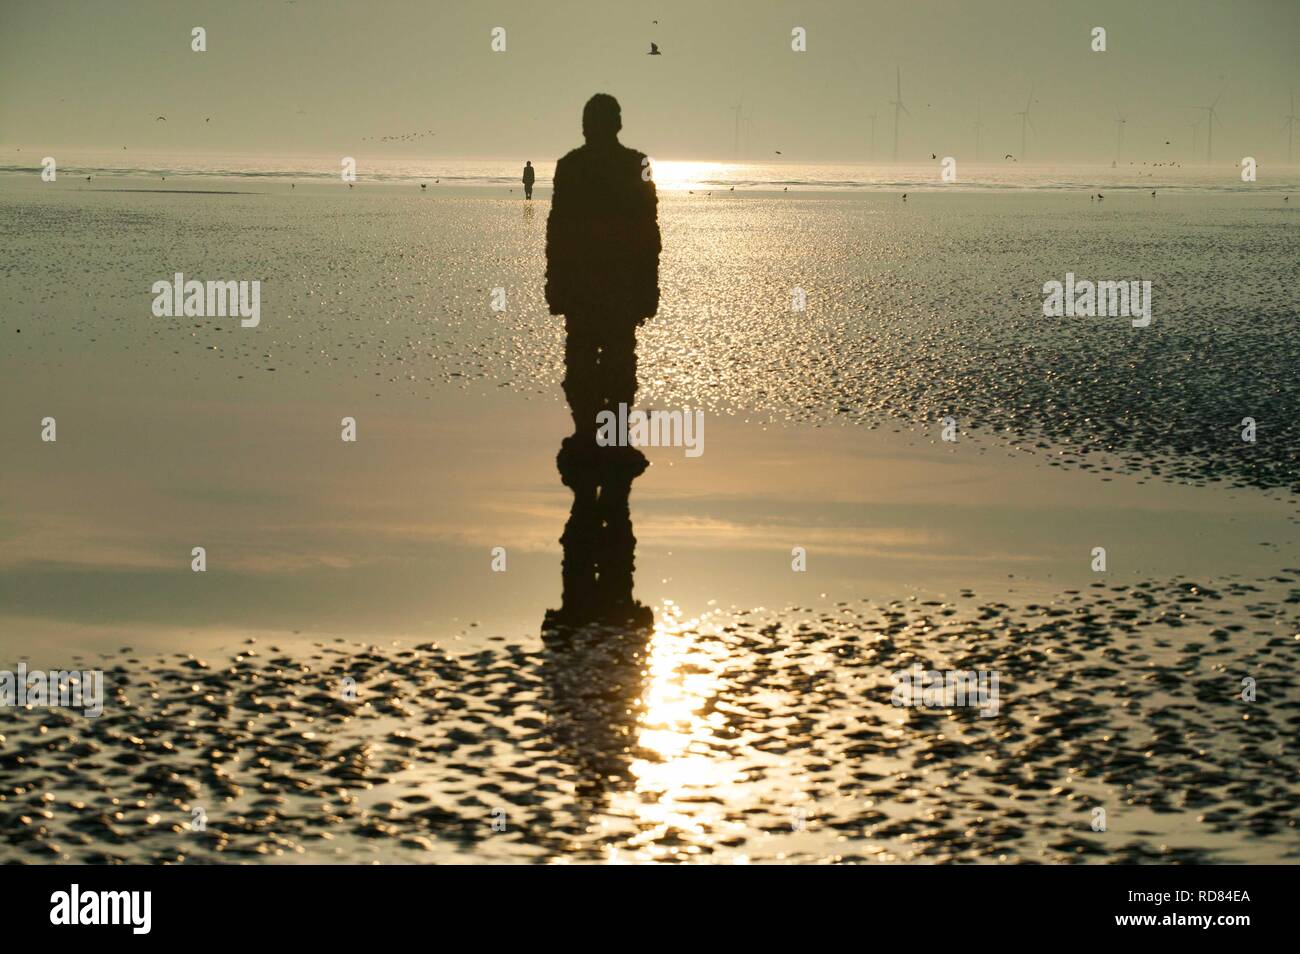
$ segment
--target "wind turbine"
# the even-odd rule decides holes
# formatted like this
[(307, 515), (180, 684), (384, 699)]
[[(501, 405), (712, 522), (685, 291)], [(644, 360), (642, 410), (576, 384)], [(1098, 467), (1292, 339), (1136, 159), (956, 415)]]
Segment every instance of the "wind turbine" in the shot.
[(899, 132), (899, 117), (900, 111), (910, 116), (910, 112), (901, 101), (901, 67), (896, 67), (896, 99), (890, 102), (895, 107), (894, 124), (894, 138), (893, 161), (898, 162)]
[(876, 113), (871, 113), (868, 118), (871, 120), (871, 138), (870, 161), (874, 162), (875, 140), (876, 123), (877, 115)]
[(1029, 113), (1032, 102), (1033, 88), (1031, 87), (1025, 110), (1014, 113), (1022, 118), (1022, 139), (1021, 160), (1027, 158), (1027, 132), (1028, 128), (1032, 128), (1032, 123), (1029, 119)]
[(980, 155), (980, 135), (982, 128), (982, 112), (979, 100), (977, 98), (977, 119), (973, 126), (976, 135), (975, 154), (975, 161), (979, 163)]
[(1122, 115), (1117, 105), (1116, 110), (1117, 141), (1116, 156), (1116, 163), (1122, 158), (1123, 132), (1126, 120)]
[(1210, 106), (1195, 106), (1191, 108), (1207, 111), (1208, 118), (1207, 139), (1207, 163), (1212, 163), (1212, 139), (1214, 122), (1217, 117), (1215, 109), (1223, 94), (1226, 89), (1226, 82), (1219, 94)]
[(1300, 118), (1295, 115), (1294, 90), (1290, 97), (1291, 108), (1290, 113), (1286, 118), (1285, 124), (1288, 130), (1288, 163), (1292, 162), (1294, 125)]
[(741, 112), (743, 105), (743, 91), (739, 101), (735, 106), (727, 107), (735, 112), (735, 117), (733, 139), (733, 162), (739, 159), (739, 140), (740, 134)]

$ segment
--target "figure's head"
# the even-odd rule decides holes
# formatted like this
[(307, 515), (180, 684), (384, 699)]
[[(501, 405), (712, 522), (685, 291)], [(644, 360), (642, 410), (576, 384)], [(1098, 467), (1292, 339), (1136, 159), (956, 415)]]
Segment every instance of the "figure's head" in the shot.
[(609, 94), (599, 93), (592, 96), (585, 105), (583, 113), (583, 135), (589, 142), (615, 139), (621, 128), (621, 109), (616, 99)]
[(531, 166), (531, 161), (526, 161), (526, 166)]

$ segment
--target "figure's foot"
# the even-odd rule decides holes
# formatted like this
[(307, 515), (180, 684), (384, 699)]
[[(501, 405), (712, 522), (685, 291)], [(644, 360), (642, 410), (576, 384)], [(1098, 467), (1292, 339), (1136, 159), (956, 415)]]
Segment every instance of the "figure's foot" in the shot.
[(614, 446), (600, 449), (603, 456), (600, 463), (602, 469), (614, 472), (623, 477), (636, 477), (643, 473), (649, 465), (649, 461), (641, 450), (635, 447), (625, 446)]
[(579, 609), (568, 607), (547, 610), (542, 627), (544, 633), (561, 637), (581, 631), (608, 631), (645, 632), (654, 626), (654, 614), (652, 609), (634, 600), (621, 606), (604, 608), (586, 607)]
[(633, 478), (643, 473), (649, 465), (648, 459), (639, 448), (627, 446), (602, 446), (596, 440), (594, 434), (575, 434), (563, 439), (560, 451), (557, 455), (557, 465), (562, 475), (590, 471), (598, 471), (603, 475)]
[[(558, 469), (563, 477), (595, 470), (597, 454), (601, 449), (597, 444), (593, 435), (584, 435), (574, 434), (563, 439), (556, 460)], [(566, 478), (565, 483), (570, 483)]]

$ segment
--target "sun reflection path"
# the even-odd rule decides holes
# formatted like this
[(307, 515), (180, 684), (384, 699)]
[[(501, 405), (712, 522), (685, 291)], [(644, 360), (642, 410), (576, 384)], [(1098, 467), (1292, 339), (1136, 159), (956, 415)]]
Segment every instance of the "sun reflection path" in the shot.
[(742, 810), (757, 805), (761, 788), (769, 797), (773, 792), (766, 783), (755, 787), (751, 783), (781, 769), (781, 759), (756, 751), (736, 723), (743, 710), (728, 698), (732, 685), (727, 674), (737, 663), (726, 634), (705, 618), (682, 619), (679, 608), (668, 602), (659, 615), (647, 648), (645, 683), (636, 729), (634, 755), (630, 768), (635, 786), (615, 796), (611, 805), (614, 815), (633, 819), (637, 830), (620, 846), (609, 846), (612, 861), (626, 848), (639, 860), (665, 860), (711, 853), (717, 848), (740, 844), (747, 829)]

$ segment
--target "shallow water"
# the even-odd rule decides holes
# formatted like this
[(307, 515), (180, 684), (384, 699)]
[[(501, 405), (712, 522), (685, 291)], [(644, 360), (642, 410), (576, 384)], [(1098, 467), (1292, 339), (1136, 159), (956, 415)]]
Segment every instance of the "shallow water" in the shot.
[[(994, 195), (926, 194), (902, 203), (895, 195), (665, 196), (661, 213), (664, 247), (661, 309), (640, 335), (643, 405), (693, 405), (787, 421), (833, 421), (936, 431), (945, 417), (1064, 462), (1094, 468), (1099, 450), (1114, 454), (1129, 468), (1182, 481), (1222, 480), (1261, 487), (1300, 488), (1296, 327), (1300, 256), (1300, 212), (1275, 195), (1117, 195), (1097, 204), (1083, 194), (1025, 193)], [(310, 373), (351, 380), (359, 397), (399, 392), (434, 400), (441, 387), (503, 388), (558, 401), (563, 334), (540, 299), (546, 205), (481, 195), (438, 197), (380, 186), (365, 195), (318, 185), (308, 194), (196, 195), (93, 193), (63, 179), (46, 191), (9, 176), (0, 195), (0, 220), (15, 240), (0, 280), (9, 307), (3, 327), (15, 360), (42, 362), (55, 374), (63, 355), (121, 353), (128, 369), (178, 363), (237, 388), (251, 377), (276, 374), (295, 392)], [(141, 304), (149, 285), (180, 271), (188, 277), (261, 279), (263, 324), (252, 335), (235, 323), (155, 318)], [(1122, 318), (1043, 318), (1043, 284), (1069, 272), (1081, 278), (1152, 280), (1153, 321), (1143, 329)], [(490, 310), (491, 288), (506, 289), (506, 311)], [(1246, 417), (1258, 422), (1255, 443), (1240, 439)], [(806, 293), (806, 311), (791, 310), (796, 287)]]
[[(1294, 857), (1296, 574), (1295, 340), (1296, 214), (1275, 195), (1147, 195), (977, 194), (664, 196), (663, 307), (639, 335), (643, 406), (707, 408), (704, 456), (657, 448), (632, 493), (639, 598), (658, 613), (652, 634), (544, 646), (541, 619), (559, 600), (559, 536), (570, 502), (554, 460), (569, 423), (560, 395), (562, 331), (540, 300), (545, 208), (480, 189), (422, 195), (395, 185), (354, 189), (190, 180), (183, 188), (248, 194), (138, 192), (147, 182), (36, 184), (0, 176), (3, 495), (0, 512), (0, 629), (11, 661), (66, 668), (76, 656), (106, 669), (113, 700), (101, 720), (38, 710), (0, 713), (0, 858), (22, 860), (428, 860), (1277, 860)], [(891, 707), (889, 673), (913, 663), (1001, 671), (1005, 704), (998, 715)], [(1142, 330), (1121, 319), (1043, 319), (1040, 286), (1065, 274), (1154, 280), (1155, 320)], [(152, 317), (150, 286), (179, 270), (188, 277), (263, 280), (262, 321)], [(1258, 679), (1260, 702), (1236, 699), (1243, 675)], [(344, 415), (358, 418), (358, 444), (338, 440)], [(490, 549), (507, 547), (509, 572), (491, 573)], [(191, 546), (209, 552), (206, 574), (189, 572)], [(43, 416), (58, 418), (58, 442), (39, 442)], [(194, 805), (208, 811), (208, 833), (186, 828)], [(1089, 811), (1107, 806), (1109, 831), (1091, 832)], [(344, 675), (358, 680), (359, 703), (339, 700)], [(958, 442), (939, 440), (940, 417), (958, 421)], [(1258, 419), (1258, 441), (1240, 441), (1242, 417)], [(792, 572), (791, 548), (808, 549), (808, 572)], [(1105, 575), (1090, 568), (1094, 546), (1108, 548)], [(495, 286), (507, 288), (505, 312), (488, 307)], [(793, 287), (807, 291), (807, 311), (790, 310)]]

